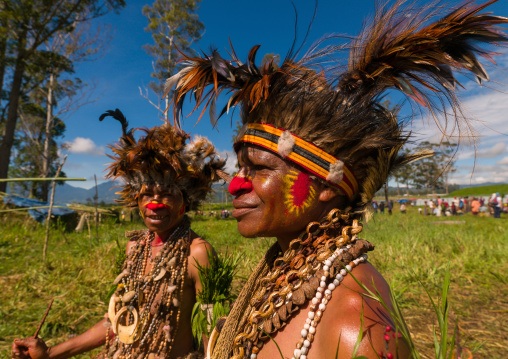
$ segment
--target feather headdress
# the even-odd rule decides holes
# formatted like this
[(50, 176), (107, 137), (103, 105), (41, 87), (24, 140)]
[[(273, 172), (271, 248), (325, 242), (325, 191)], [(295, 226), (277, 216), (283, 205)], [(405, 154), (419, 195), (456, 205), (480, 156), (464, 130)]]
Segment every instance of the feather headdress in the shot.
[[(168, 187), (175, 186), (181, 191), (184, 199), (188, 204), (187, 209), (195, 209), (211, 190), (212, 183), (223, 178), (225, 161), (219, 157), (210, 141), (203, 137), (196, 137), (189, 143), (185, 144), (189, 137), (187, 133), (166, 123), (161, 126), (148, 129), (143, 129), (128, 130), (128, 124), (123, 114), (117, 109), (113, 111), (108, 111), (99, 117), (101, 121), (106, 117), (110, 116), (119, 121), (122, 125), (123, 134), (118, 143), (109, 146), (115, 155), (109, 156), (113, 161), (109, 166), (106, 178), (122, 178), (125, 183), (120, 193), (122, 202), (129, 206), (137, 206), (137, 196), (143, 185), (160, 184)], [(140, 130), (144, 132), (137, 142), (134, 138), (135, 130)]]
[[(325, 46), (323, 41), (316, 45), (298, 61), (292, 50), (279, 67), (272, 58), (259, 67), (255, 65), (255, 58), (259, 45), (250, 50), (246, 63), (241, 62), (232, 48), (230, 60), (224, 60), (216, 50), (197, 58), (186, 58), (186, 67), (166, 82), (166, 94), (174, 87), (173, 97), (175, 122), (180, 123), (183, 101), (188, 93), (194, 94), (197, 109), (203, 104), (203, 113), (208, 106), (212, 125), (233, 106), (241, 106), (244, 127), (238, 138), (238, 143), (249, 142), (262, 146), (296, 163), (342, 189), (346, 194), (353, 209), (361, 212), (397, 166), (428, 155), (424, 153), (402, 156), (397, 154), (409, 137), (403, 130), (403, 124), (395, 115), (380, 104), (382, 96), (389, 89), (399, 90), (430, 111), (439, 127), (438, 112), (459, 128), (470, 129), (466, 117), (461, 115), (460, 104), (455, 94), (455, 88), (460, 84), (455, 74), (459, 72), (471, 74), (480, 82), (488, 79), (488, 74), (478, 60), (478, 55), (492, 61), (492, 53), (483, 47), (507, 42), (507, 36), (497, 29), (497, 25), (508, 23), (508, 18), (481, 12), (496, 0), (477, 5), (470, 0), (433, 24), (427, 20), (439, 12), (435, 7), (410, 12), (402, 8), (405, 1), (398, 0), (392, 8), (381, 7), (373, 20), (349, 46)], [(348, 47), (350, 54), (346, 68), (329, 63), (329, 59)], [(227, 104), (217, 117), (215, 102), (223, 90), (231, 94)], [(446, 113), (454, 113), (451, 119), (446, 118)]]

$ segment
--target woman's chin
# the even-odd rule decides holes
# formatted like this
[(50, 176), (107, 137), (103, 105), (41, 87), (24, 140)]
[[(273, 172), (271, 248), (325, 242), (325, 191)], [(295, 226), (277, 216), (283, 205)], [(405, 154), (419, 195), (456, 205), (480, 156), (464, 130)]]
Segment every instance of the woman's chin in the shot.
[(244, 237), (247, 238), (254, 238), (263, 236), (259, 230), (251, 228), (250, 226), (246, 225), (245, 225), (239, 221), (237, 223), (238, 232)]

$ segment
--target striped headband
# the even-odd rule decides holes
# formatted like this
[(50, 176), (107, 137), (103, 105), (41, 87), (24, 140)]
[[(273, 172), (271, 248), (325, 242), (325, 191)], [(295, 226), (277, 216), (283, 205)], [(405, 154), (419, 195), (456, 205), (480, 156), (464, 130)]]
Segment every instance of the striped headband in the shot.
[(242, 142), (258, 145), (282, 156), (301, 166), (310, 172), (332, 184), (342, 189), (350, 200), (358, 191), (358, 184), (356, 179), (348, 166), (342, 161), (329, 154), (311, 143), (306, 141), (286, 130), (277, 128), (269, 124), (253, 123), (249, 123), (244, 135), (235, 143), (235, 147)]

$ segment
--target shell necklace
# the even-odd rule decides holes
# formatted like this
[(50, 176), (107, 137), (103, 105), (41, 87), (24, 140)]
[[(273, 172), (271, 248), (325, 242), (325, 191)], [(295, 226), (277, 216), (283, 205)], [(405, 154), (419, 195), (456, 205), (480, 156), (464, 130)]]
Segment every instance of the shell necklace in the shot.
[[(172, 349), (173, 339), (177, 330), (180, 314), (180, 300), (187, 270), (187, 259), (190, 249), (190, 221), (186, 215), (180, 224), (169, 237), (158, 254), (153, 259), (151, 254), (152, 248), (151, 244), (154, 239), (154, 233), (147, 231), (138, 237), (136, 243), (132, 246), (124, 263), (123, 270), (114, 281), (118, 286), (110, 300), (108, 315), (111, 325), (106, 338), (106, 344), (105, 357), (116, 359), (139, 359), (148, 358), (153, 359), (167, 357)], [(149, 259), (153, 262), (152, 268), (145, 274)], [(110, 340), (110, 329), (116, 336)]]

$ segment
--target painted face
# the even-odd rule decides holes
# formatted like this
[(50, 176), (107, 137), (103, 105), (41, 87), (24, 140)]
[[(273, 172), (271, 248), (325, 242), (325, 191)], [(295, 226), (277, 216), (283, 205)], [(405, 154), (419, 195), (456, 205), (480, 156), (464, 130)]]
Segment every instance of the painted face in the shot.
[(234, 209), (232, 215), (238, 220), (238, 230), (245, 237), (265, 236), (282, 238), (289, 237), (295, 238), (306, 226), (312, 220), (319, 220), (322, 210), (317, 193), (318, 185), (308, 174), (289, 164), (277, 155), (255, 146), (245, 145), (238, 153), (238, 158), (240, 169), (237, 175), (230, 185), (230, 193), (236, 197), (233, 201)]
[(185, 212), (185, 205), (182, 194), (175, 186), (170, 188), (159, 185), (144, 185), (141, 190), (138, 197), (138, 205), (145, 224), (148, 229), (156, 233), (163, 238), (172, 232), (179, 223)]

